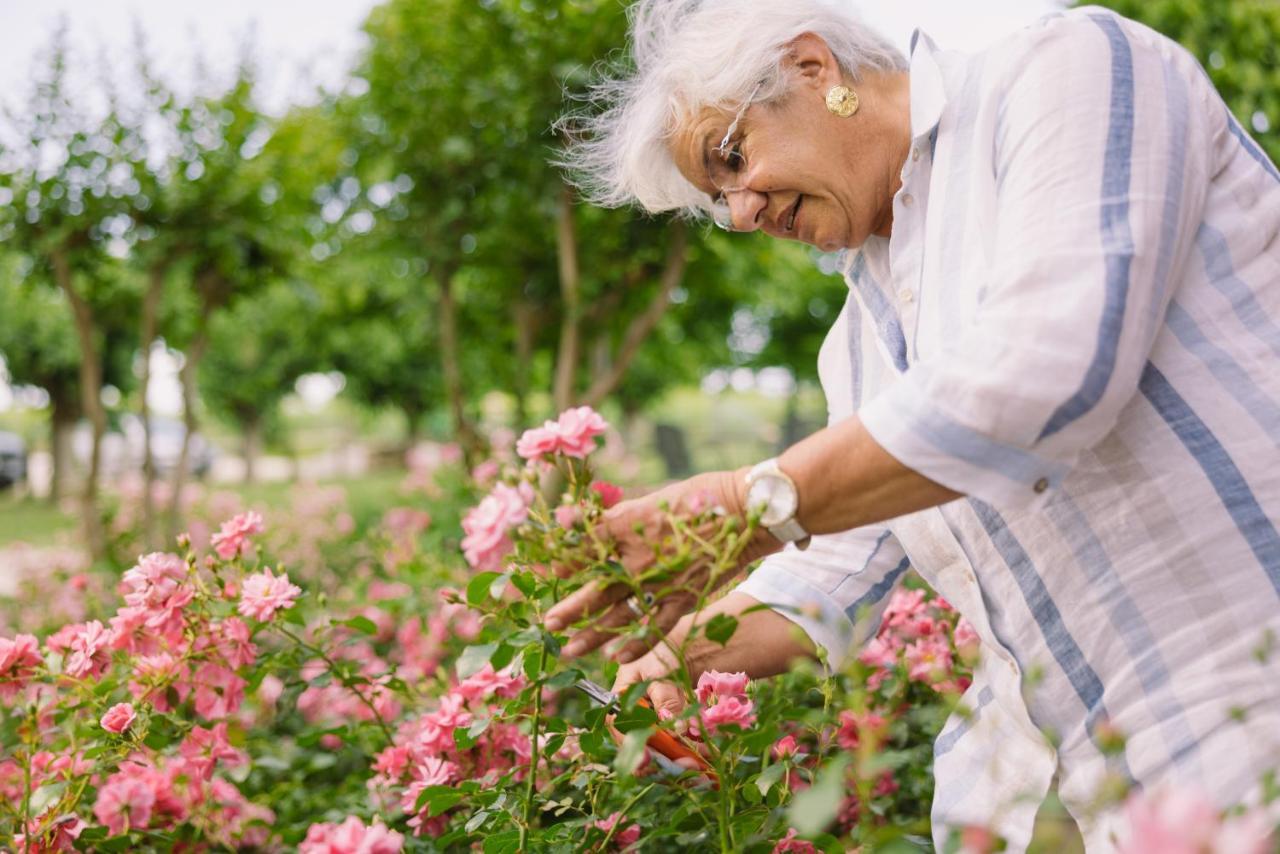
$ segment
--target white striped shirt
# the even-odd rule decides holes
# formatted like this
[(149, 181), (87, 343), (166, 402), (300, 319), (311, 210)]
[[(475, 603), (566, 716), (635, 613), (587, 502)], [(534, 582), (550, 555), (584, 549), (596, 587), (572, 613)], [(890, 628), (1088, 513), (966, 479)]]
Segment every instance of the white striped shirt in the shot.
[[(1034, 814), (1056, 770), (1060, 796), (1079, 821), (1092, 850), (1105, 850), (1105, 823), (1086, 807), (1108, 770), (1148, 787), (1164, 781), (1202, 786), (1225, 804), (1246, 797), (1266, 768), (1280, 768), (1280, 664), (1254, 656), (1268, 629), (1280, 637), (1280, 246), (1280, 173), (1236, 122), (1193, 56), (1144, 26), (1097, 8), (1059, 13), (974, 56), (942, 52), (917, 33), (910, 67), (913, 146), (895, 200), (892, 238), (874, 237), (844, 259), (850, 298), (822, 348), (819, 369), (832, 423), (857, 414), (879, 443), (907, 466), (969, 497), (872, 527), (816, 538), (806, 552), (789, 549), (769, 559), (738, 589), (782, 609), (837, 661), (873, 634), (889, 592), (910, 565), (977, 627), (985, 653), (963, 704), (975, 713), (951, 718), (935, 743), (934, 839), (971, 822), (995, 827), (1020, 851), (1030, 838)], [(1096, 726), (1105, 720), (1129, 736), (1123, 755), (1107, 760), (1097, 745)]]

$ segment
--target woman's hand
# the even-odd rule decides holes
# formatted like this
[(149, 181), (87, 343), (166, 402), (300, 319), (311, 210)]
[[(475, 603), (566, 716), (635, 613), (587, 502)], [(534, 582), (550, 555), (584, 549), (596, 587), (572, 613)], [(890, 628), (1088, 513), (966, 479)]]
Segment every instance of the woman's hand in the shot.
[[(663, 640), (638, 659), (619, 668), (612, 690), (618, 696), (633, 684), (648, 681), (647, 696), (660, 718), (679, 717), (687, 706), (687, 698), (679, 686), (669, 678), (679, 672), (682, 655), (690, 683), (694, 685), (706, 671), (742, 672), (752, 679), (769, 677), (787, 671), (796, 660), (815, 658), (815, 649), (803, 632), (785, 616), (743, 593), (730, 592), (698, 614), (684, 616)], [(737, 620), (737, 630), (724, 645), (706, 639), (694, 626), (702, 626), (718, 615), (727, 615)]]
[[(667, 518), (669, 513), (687, 512), (700, 506), (716, 506), (741, 522), (740, 530), (746, 530), (745, 495), (745, 470), (706, 473), (669, 486), (641, 498), (620, 503), (605, 513), (598, 530), (601, 538), (612, 542), (621, 566), (634, 577), (641, 575), (654, 564), (654, 544), (671, 534)], [(634, 661), (698, 603), (699, 594), (709, 592), (759, 558), (781, 548), (781, 544), (763, 529), (757, 529), (731, 570), (711, 578), (712, 559), (696, 556), (677, 577), (647, 584), (644, 590), (655, 595), (645, 637), (627, 643), (616, 654), (620, 662)], [(574, 635), (561, 654), (572, 658), (597, 648), (638, 618), (630, 586), (622, 583), (603, 585), (592, 581), (560, 602), (547, 613), (546, 627), (555, 632), (584, 618), (597, 615), (591, 624)], [(572, 574), (576, 567), (564, 567), (561, 574)]]

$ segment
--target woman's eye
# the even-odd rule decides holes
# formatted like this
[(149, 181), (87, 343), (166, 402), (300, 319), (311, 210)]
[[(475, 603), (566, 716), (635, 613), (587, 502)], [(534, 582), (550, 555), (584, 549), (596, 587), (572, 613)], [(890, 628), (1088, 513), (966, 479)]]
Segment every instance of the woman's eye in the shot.
[(741, 151), (741, 143), (735, 143), (731, 149), (726, 154), (726, 161), (730, 168), (735, 172), (739, 171), (746, 161)]

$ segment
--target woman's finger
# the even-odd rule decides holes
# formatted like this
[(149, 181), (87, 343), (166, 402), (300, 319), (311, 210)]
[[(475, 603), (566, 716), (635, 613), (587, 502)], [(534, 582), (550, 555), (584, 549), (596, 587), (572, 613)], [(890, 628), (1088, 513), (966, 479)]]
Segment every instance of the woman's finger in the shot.
[(625, 597), (628, 589), (625, 585), (617, 584), (602, 588), (599, 582), (593, 580), (558, 603), (548, 611), (545, 620), (545, 627), (551, 631), (559, 631), (571, 624), (587, 616), (604, 610)]
[(635, 621), (636, 617), (625, 600), (624, 601), (616, 604), (590, 625), (574, 634), (561, 651), (561, 658), (571, 658), (582, 655), (597, 648), (618, 634), (618, 630)]
[(623, 664), (635, 661), (646, 653), (674, 627), (676, 623), (696, 605), (696, 600), (693, 596), (676, 594), (663, 599), (651, 616), (649, 622), (649, 631), (642, 636), (629, 641), (620, 648), (614, 656), (615, 660)]

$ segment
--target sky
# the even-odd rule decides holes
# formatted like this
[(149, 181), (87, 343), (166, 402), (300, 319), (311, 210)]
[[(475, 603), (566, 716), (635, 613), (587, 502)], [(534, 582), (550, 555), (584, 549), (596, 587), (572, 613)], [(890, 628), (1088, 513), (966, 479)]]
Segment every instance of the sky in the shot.
[[(238, 42), (251, 31), (265, 69), (269, 102), (278, 107), (309, 92), (314, 84), (340, 85), (347, 67), (363, 43), (359, 25), (375, 3), (371, 0), (0, 0), (0, 31), (6, 35), (6, 50), (0, 54), (0, 100), (17, 104), (36, 55), (60, 19), (66, 18), (73, 43), (95, 55), (104, 47), (108, 64), (126, 63), (132, 49), (134, 22), (139, 23), (166, 76), (177, 81), (189, 76), (193, 55), (202, 54), (214, 70), (227, 71), (236, 62)], [(869, 23), (875, 25), (905, 49), (915, 26), (925, 29), (942, 48), (975, 49), (1054, 8), (1057, 0), (853, 0)]]
[[(66, 20), (73, 48), (112, 67), (125, 67), (133, 53), (135, 24), (141, 29), (162, 76), (181, 88), (191, 79), (194, 58), (199, 55), (214, 74), (229, 74), (240, 56), (239, 45), (251, 34), (260, 65), (267, 109), (283, 111), (289, 103), (307, 99), (317, 86), (340, 89), (353, 60), (364, 45), (360, 25), (376, 0), (0, 0), (0, 32), (5, 34), (6, 51), (0, 52), (0, 103), (16, 109), (23, 103), (30, 71), (60, 20)], [(853, 0), (866, 20), (906, 50), (914, 28), (924, 29), (944, 49), (974, 50), (1058, 7), (1059, 0)], [(174, 360), (158, 355), (154, 362), (153, 403), (161, 412), (176, 412), (178, 399)], [(0, 375), (0, 411), (14, 404), (14, 399)]]

